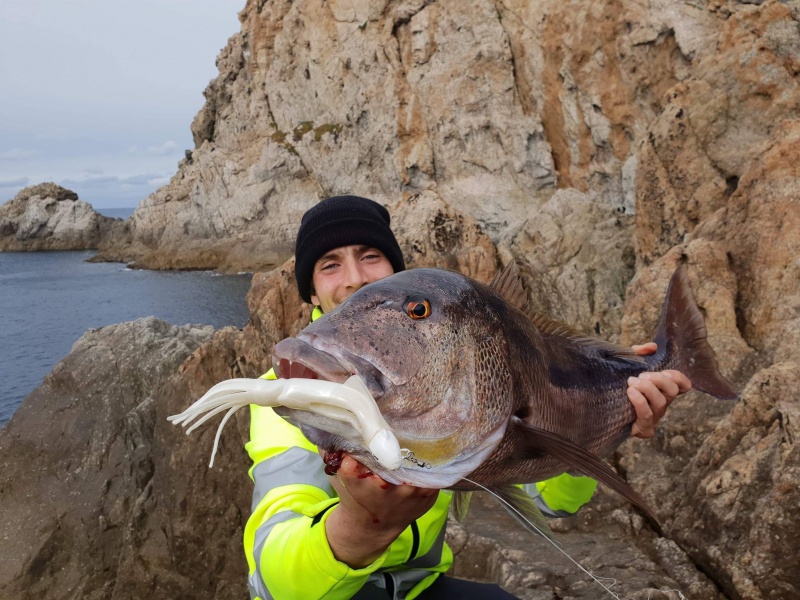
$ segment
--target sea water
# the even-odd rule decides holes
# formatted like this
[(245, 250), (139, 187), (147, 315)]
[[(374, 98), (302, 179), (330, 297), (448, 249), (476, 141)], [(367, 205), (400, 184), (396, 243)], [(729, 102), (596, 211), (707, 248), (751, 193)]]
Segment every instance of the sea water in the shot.
[[(149, 316), (154, 316), (174, 324), (209, 324), (217, 328), (228, 325), (243, 327), (249, 319), (245, 299), (252, 275), (221, 275), (211, 272), (172, 272), (133, 270), (120, 263), (87, 263), (94, 251), (20, 253), (0, 252), (0, 426), (7, 422), (26, 395), (41, 383), (44, 377), (70, 350), (73, 344), (86, 330)], [(128, 216), (110, 211), (101, 211), (110, 216)]]

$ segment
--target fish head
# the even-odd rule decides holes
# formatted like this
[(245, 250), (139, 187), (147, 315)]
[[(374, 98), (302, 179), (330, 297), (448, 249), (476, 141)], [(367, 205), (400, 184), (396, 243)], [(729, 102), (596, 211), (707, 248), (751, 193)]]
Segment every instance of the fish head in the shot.
[(352, 375), (358, 375), (374, 398), (383, 417), (392, 428), (405, 454), (400, 470), (385, 471), (364, 447), (362, 439), (352, 427), (310, 412), (281, 408), (276, 410), (299, 424), (307, 438), (324, 450), (345, 450), (389, 482), (441, 488), (449, 487), (476, 468), (501, 441), (512, 407), (513, 387), (503, 326), (504, 300), (488, 288), (454, 272), (436, 269), (418, 269), (401, 272), (363, 287), (334, 310), (311, 323), (296, 337), (281, 341), (273, 350), (273, 363), (277, 376), (319, 378), (342, 383)]

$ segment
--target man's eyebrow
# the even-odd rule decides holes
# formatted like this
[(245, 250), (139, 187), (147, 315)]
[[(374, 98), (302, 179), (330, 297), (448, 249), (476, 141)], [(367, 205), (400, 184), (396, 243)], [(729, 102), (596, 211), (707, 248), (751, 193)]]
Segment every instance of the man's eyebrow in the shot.
[[(333, 260), (340, 259), (342, 253), (340, 249), (336, 248), (326, 253), (315, 262), (318, 263), (328, 260)], [(368, 245), (355, 245), (355, 254), (362, 254), (368, 251), (374, 250), (380, 252), (380, 250), (376, 247)]]
[(340, 254), (337, 250), (333, 250), (326, 253), (318, 259), (317, 258), (316, 264), (320, 263), (327, 260), (335, 259), (339, 258)]

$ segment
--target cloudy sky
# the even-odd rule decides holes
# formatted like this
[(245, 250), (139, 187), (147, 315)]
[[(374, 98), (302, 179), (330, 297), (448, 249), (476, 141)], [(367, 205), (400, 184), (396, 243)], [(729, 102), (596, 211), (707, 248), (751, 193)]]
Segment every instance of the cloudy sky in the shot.
[(215, 58), (229, 37), (240, 30), (237, 14), (246, 0), (68, 0), (0, 0), (0, 203), (10, 199), (24, 186), (52, 180), (74, 191), (97, 208), (132, 207), (170, 179), (186, 149), (194, 148), (189, 125), (204, 102), (202, 91), (216, 75)]

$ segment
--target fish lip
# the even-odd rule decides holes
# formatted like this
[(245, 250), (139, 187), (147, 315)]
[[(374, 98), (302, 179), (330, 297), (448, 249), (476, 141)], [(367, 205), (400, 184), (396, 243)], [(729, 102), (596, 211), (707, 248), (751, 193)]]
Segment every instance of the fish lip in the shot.
[[(327, 341), (312, 333), (302, 332), (296, 337), (314, 348), (332, 357), (344, 368), (348, 371), (349, 375), (358, 375), (363, 380), (371, 394), (376, 401), (385, 394), (386, 388), (383, 374), (370, 362), (346, 350), (337, 344)], [(344, 380), (338, 382), (343, 383)]]
[[(385, 394), (385, 387), (382, 382), (383, 376), (371, 363), (345, 350), (337, 345), (319, 338), (314, 334), (302, 333), (295, 338), (288, 338), (277, 344), (272, 352), (274, 369), (276, 376), (284, 379), (293, 378), (321, 379), (343, 384), (351, 375), (359, 375), (376, 401)], [(311, 351), (303, 346), (311, 347)]]

